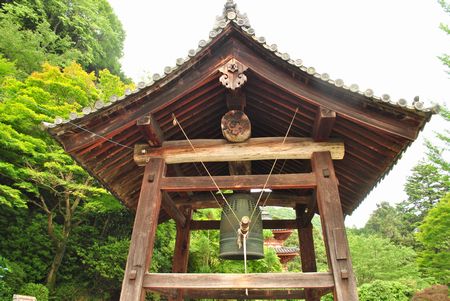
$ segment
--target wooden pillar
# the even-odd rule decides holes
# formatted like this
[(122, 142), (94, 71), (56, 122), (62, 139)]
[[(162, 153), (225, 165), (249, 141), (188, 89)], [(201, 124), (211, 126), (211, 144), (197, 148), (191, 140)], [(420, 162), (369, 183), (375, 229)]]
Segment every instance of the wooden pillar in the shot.
[[(176, 228), (177, 228), (175, 248), (174, 253), (173, 260), (172, 273), (187, 273), (189, 255), (190, 237), (190, 228), (192, 216), (192, 208), (186, 208), (183, 213), (186, 219), (184, 226), (178, 223), (177, 222)], [(176, 297), (169, 297), (168, 301), (179, 301), (183, 300), (183, 290), (177, 290)]]
[(160, 181), (165, 172), (166, 166), (163, 159), (150, 159), (146, 166), (143, 177), (138, 205), (135, 218), (128, 256), (122, 287), (120, 301), (141, 301), (145, 300), (145, 291), (143, 288), (143, 279), (150, 266), (155, 238), (155, 234), (158, 223), (158, 218), (161, 206), (162, 194), (160, 188)]
[[(297, 205), (296, 208), (297, 225), (300, 247), (300, 256), (302, 268), (302, 272), (317, 272), (316, 260), (314, 244), (313, 237), (313, 227), (310, 220), (306, 220), (305, 207), (304, 205)], [(320, 301), (320, 296), (312, 289), (305, 289), (305, 301)]]
[(334, 301), (357, 301), (358, 297), (357, 293), (356, 282), (353, 272), (348, 243), (345, 231), (344, 218), (341, 205), (338, 188), (338, 181), (336, 177), (332, 160), (329, 152), (320, 152), (312, 154), (312, 169), (316, 176), (317, 184), (317, 202), (321, 219), (322, 227), (329, 266), (333, 275), (335, 285), (334, 290)]

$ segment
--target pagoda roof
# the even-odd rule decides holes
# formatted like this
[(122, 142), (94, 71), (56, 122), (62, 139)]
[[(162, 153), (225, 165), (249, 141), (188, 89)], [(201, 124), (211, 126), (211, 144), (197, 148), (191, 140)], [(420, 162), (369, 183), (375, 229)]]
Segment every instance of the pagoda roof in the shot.
[[(267, 43), (263, 37), (256, 36), (247, 16), (239, 12), (232, 1), (227, 1), (223, 14), (216, 18), (216, 23), (208, 38), (200, 41), (195, 49), (191, 49), (186, 57), (177, 59), (175, 66), (165, 68), (163, 74), (155, 74), (149, 82), (140, 82), (135, 91), (127, 90), (123, 96), (114, 96), (107, 102), (100, 100), (92, 107), (85, 107), (82, 113), (73, 113), (67, 118), (57, 118), (53, 124), (46, 124), (50, 132), (60, 143), (68, 153), (128, 207), (134, 208), (138, 200), (143, 172), (143, 168), (136, 165), (133, 159), (134, 144), (147, 142), (135, 121), (151, 113), (158, 123), (166, 140), (185, 140), (180, 130), (171, 123), (174, 112), (191, 139), (212, 139), (221, 138), (220, 119), (228, 111), (226, 98), (227, 90), (219, 81), (221, 74), (219, 68), (233, 58), (249, 67), (246, 73), (248, 81), (242, 88), (246, 95), (245, 111), (252, 123), (252, 137), (284, 136), (294, 112), (299, 107), (299, 112), (291, 130), (291, 136), (302, 137), (311, 137), (317, 111), (322, 107), (336, 112), (336, 120), (330, 137), (343, 140), (347, 150), (343, 160), (335, 161), (335, 170), (340, 183), (340, 193), (344, 213), (350, 214), (373, 188), (390, 170), (423, 128), (437, 108), (427, 108), (417, 99), (410, 103), (403, 99), (394, 102), (386, 93), (378, 97), (370, 88), (362, 92), (356, 84), (346, 85), (342, 79), (331, 79), (327, 73), (317, 73), (314, 67), (304, 65), (302, 61), (280, 51), (276, 45)], [(307, 172), (311, 169), (309, 162), (292, 159), (283, 171), (288, 173)], [(169, 174), (198, 175), (198, 168), (192, 164), (180, 164), (169, 169)], [(226, 163), (207, 163), (213, 175), (224, 175), (229, 172)], [(267, 174), (271, 166), (269, 161), (255, 161), (252, 168), (255, 174)], [(173, 195), (175, 202), (180, 195)]]

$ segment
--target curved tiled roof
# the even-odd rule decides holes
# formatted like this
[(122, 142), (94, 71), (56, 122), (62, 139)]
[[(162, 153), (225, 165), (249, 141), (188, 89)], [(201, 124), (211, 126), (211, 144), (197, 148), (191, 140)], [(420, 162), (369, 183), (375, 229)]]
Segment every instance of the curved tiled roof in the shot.
[(425, 107), (424, 103), (417, 96), (410, 102), (403, 98), (396, 100), (391, 99), (390, 95), (386, 93), (382, 94), (377, 94), (371, 89), (361, 90), (358, 84), (346, 84), (342, 78), (333, 79), (327, 72), (319, 73), (314, 66), (308, 66), (300, 59), (293, 59), (288, 53), (281, 51), (276, 44), (269, 44), (263, 36), (257, 36), (253, 27), (251, 27), (247, 14), (241, 12), (237, 9), (237, 5), (231, 0), (227, 0), (222, 15), (217, 16), (212, 30), (210, 31), (208, 39), (204, 39), (200, 40), (196, 48), (188, 50), (188, 55), (184, 58), (177, 58), (175, 66), (166, 66), (161, 74), (157, 73), (153, 74), (151, 80), (147, 82), (139, 82), (135, 90), (127, 89), (122, 96), (113, 96), (107, 101), (100, 100), (96, 101), (94, 105), (83, 108), (81, 112), (72, 112), (66, 118), (60, 117), (56, 117), (54, 123), (44, 123), (45, 127), (52, 128), (60, 124), (67, 123), (93, 113), (103, 108), (106, 108), (123, 99), (157, 83), (187, 63), (214, 40), (230, 23), (234, 23), (241, 28), (243, 32), (250, 36), (256, 41), (281, 59), (296, 67), (300, 70), (331, 85), (366, 97), (374, 102), (380, 102), (398, 108), (410, 111), (429, 112), (437, 112), (440, 108), (436, 105)]

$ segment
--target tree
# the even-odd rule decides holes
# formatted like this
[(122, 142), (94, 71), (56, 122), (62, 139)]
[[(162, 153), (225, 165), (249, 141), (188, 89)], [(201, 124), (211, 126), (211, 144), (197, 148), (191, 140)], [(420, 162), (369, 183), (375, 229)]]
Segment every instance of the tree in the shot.
[(418, 240), (422, 245), (423, 249), (419, 254), (418, 262), (421, 269), (426, 275), (434, 277), (442, 284), (448, 285), (450, 282), (450, 194), (447, 194), (434, 208), (429, 211), (422, 224), (419, 228), (419, 231), (416, 236)]
[(397, 244), (405, 244), (409, 245), (414, 238), (412, 234), (402, 231), (403, 223), (402, 216), (400, 212), (396, 207), (392, 206), (387, 202), (381, 202), (383, 203), (377, 204), (377, 208), (371, 215), (363, 230), (366, 234), (376, 234), (380, 236), (388, 239), (393, 242)]
[(80, 63), (86, 70), (98, 72), (106, 68), (115, 74), (124, 77), (121, 73), (119, 60), (122, 55), (123, 43), (125, 34), (121, 24), (107, 0), (77, 0), (71, 1), (53, 0), (45, 1), (23, 0), (7, 1), (0, 1), (0, 48), (0, 52), (4, 54), (6, 58), (16, 62), (18, 68), (29, 74), (33, 71), (39, 70), (42, 63), (47, 62), (60, 66), (67, 66), (74, 60)]
[(6, 78), (3, 83), (1, 94), (4, 99), (0, 103), (0, 155), (3, 159), (0, 163), (0, 204), (14, 208), (29, 207), (33, 210), (38, 210), (45, 216), (47, 234), (52, 244), (52, 258), (46, 279), (48, 287), (52, 290), (55, 286), (57, 275), (63, 261), (72, 232), (85, 220), (81, 217), (92, 210), (100, 210), (99, 207), (114, 208), (121, 205), (103, 189), (98, 187), (91, 177), (66, 154), (62, 148), (46, 133), (41, 128), (41, 121), (51, 121), (56, 116), (67, 116), (69, 112), (76, 111), (94, 102), (102, 92), (97, 89), (95, 73), (87, 73), (77, 64), (73, 63), (62, 69), (45, 63), (42, 72), (35, 72), (23, 82), (13, 78)]
[(377, 280), (396, 281), (400, 279), (417, 279), (419, 275), (417, 266), (415, 262), (416, 254), (412, 248), (396, 245), (387, 239), (374, 235), (355, 235), (350, 232), (348, 236), (354, 270), (359, 285)]
[[(449, 4), (444, 0), (438, 0), (439, 3), (447, 14), (450, 14), (450, 4)], [(443, 54), (440, 58), (443, 63), (449, 68), (450, 68), (450, 56), (447, 54)], [(450, 34), (450, 29), (448, 25), (443, 23), (441, 23), (440, 26), (441, 29), (448, 34)], [(449, 72), (450, 74), (450, 70), (446, 72)]]

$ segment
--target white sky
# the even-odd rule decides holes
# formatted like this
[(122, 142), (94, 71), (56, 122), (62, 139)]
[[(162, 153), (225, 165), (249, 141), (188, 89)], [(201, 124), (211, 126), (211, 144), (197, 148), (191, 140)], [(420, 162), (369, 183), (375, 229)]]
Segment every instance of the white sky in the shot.
[[(438, 28), (440, 22), (450, 23), (449, 18), (435, 0), (428, 0), (313, 0), (236, 0), (240, 12), (248, 14), (252, 26), (258, 36), (264, 36), (269, 44), (276, 43), (281, 52), (288, 52), (293, 59), (301, 58), (306, 66), (314, 66), (319, 73), (327, 72), (334, 79), (341, 78), (348, 84), (357, 83), (362, 91), (371, 87), (377, 96), (386, 93), (394, 99), (404, 98), (411, 102), (414, 96), (419, 95), (424, 102), (446, 103), (450, 98), (450, 79), (444, 67), (437, 57), (443, 53), (450, 53), (450, 38)], [(138, 0), (109, 0), (122, 23), (127, 34), (122, 62), (124, 72), (136, 82), (153, 73), (163, 73), (164, 66), (174, 66), (177, 58), (186, 57), (189, 49), (196, 48), (199, 40), (207, 38), (217, 15), (221, 14), (225, 0), (166, 0), (162, 1)], [(432, 138), (434, 133), (447, 125), (438, 118), (433, 118), (424, 131), (382, 183), (380, 183), (346, 222), (347, 226), (363, 226), (380, 201), (399, 202), (405, 198), (403, 186), (411, 168), (424, 156), (423, 138)]]

